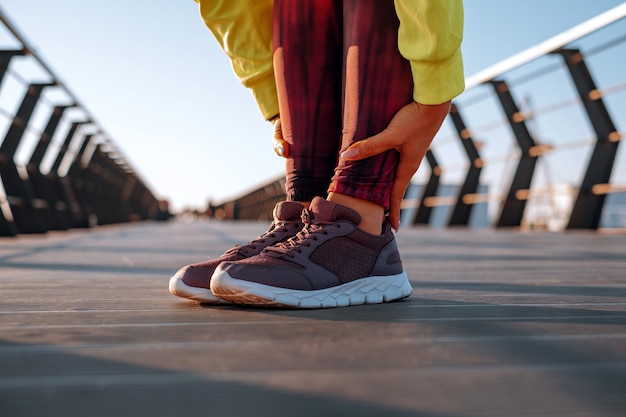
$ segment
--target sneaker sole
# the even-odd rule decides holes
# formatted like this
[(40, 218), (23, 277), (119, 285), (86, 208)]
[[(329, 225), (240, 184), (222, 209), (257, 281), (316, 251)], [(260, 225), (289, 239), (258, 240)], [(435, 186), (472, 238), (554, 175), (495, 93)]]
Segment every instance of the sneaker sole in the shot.
[(180, 277), (173, 276), (169, 282), (169, 289), (170, 293), (176, 296), (204, 303), (217, 304), (231, 304), (231, 303), (214, 295), (211, 290), (203, 288), (193, 287), (186, 285)]
[(271, 306), (310, 309), (329, 308), (381, 303), (394, 301), (408, 297), (412, 294), (412, 288), (405, 273), (389, 276), (374, 276), (360, 279), (334, 287), (318, 290), (307, 291), (279, 288), (232, 278), (227, 272), (222, 272), (213, 276), (211, 286), (214, 294), (233, 303), (263, 306)]

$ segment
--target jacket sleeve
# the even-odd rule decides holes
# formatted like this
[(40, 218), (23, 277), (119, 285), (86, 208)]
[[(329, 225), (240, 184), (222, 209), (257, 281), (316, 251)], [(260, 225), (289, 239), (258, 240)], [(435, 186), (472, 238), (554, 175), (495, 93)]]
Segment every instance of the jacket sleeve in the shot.
[(400, 52), (410, 63), (413, 76), (414, 88), (413, 100), (423, 104), (440, 104), (449, 100), (462, 93), (465, 87), (461, 46), (464, 20), (462, 0), (395, 0), (396, 12), (400, 21), (398, 36), (398, 44)]
[(251, 90), (259, 108), (265, 119), (269, 119), (278, 114), (278, 103), (273, 69), (272, 54), (272, 18), (273, 0), (238, 1), (226, 0), (195, 0), (199, 5), (200, 14), (205, 24), (215, 37), (224, 51), (230, 59), (235, 73), (242, 84)]

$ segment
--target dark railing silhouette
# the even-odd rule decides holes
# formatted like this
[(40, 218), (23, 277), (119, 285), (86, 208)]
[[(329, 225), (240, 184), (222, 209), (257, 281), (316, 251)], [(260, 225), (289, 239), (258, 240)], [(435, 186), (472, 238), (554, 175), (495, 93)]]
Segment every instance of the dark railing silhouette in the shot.
[[(596, 229), (600, 228), (603, 209), (609, 195), (624, 192), (626, 188), (610, 183), (619, 144), (624, 135), (616, 126), (615, 114), (623, 121), (626, 100), (618, 94), (626, 91), (626, 79), (610, 80), (614, 84), (600, 89), (587, 63), (597, 62), (600, 67), (622, 62), (626, 52), (626, 5), (623, 4), (466, 79), (467, 91), (456, 100), (450, 115), (454, 126), (452, 139), (440, 137), (433, 143), (433, 150), (439, 154), (450, 154), (439, 150), (461, 140), (470, 160), (464, 183), (456, 199), (444, 198), (440, 205), (479, 204), (490, 200), (496, 207), (493, 225), (497, 227), (538, 227), (556, 230), (573, 229)], [(555, 179), (541, 183), (536, 176), (540, 166), (546, 172), (557, 167), (552, 160), (574, 150), (591, 153), (587, 163), (579, 157), (571, 157), (560, 165), (578, 169), (582, 180), (577, 180), (575, 174), (567, 173), (560, 178), (561, 184), (555, 184)], [(477, 184), (476, 175), (489, 174), (490, 195), (483, 195), (466, 190), (467, 182)], [(538, 108), (524, 108), (525, 101), (515, 97), (523, 89), (526, 97), (545, 96), (546, 104)], [(487, 156), (487, 151), (508, 138), (514, 147), (504, 154)], [(569, 131), (570, 126), (581, 126), (575, 135), (589, 130), (590, 139), (580, 140)], [(549, 140), (537, 132), (538, 123), (546, 123), (552, 132)], [(465, 126), (464, 121), (480, 120), (484, 125), (472, 128)], [(448, 225), (462, 225), (453, 209)], [(468, 143), (478, 141), (481, 155), (472, 151)], [(444, 172), (459, 171), (458, 167), (451, 164), (440, 168)], [(494, 122), (493, 114), (499, 109), (505, 117)], [(560, 89), (553, 95), (542, 94), (545, 89), (556, 88)], [(609, 110), (609, 100), (618, 109), (613, 116)], [(556, 199), (566, 200), (558, 210), (554, 208)], [(621, 208), (626, 220), (626, 205)], [(429, 203), (438, 205), (436, 198)], [(502, 165), (517, 164), (515, 168)], [(626, 227), (625, 220), (620, 227)]]
[[(8, 127), (0, 145), (0, 182), (3, 188), (0, 192), (0, 236), (11, 236), (28, 233), (44, 233), (50, 230), (62, 230), (138, 220), (165, 219), (169, 217), (167, 206), (156, 198), (87, 109), (32, 49), (0, 10), (0, 20), (9, 35), (13, 37), (17, 47), (7, 50), (0, 50), (0, 87), (8, 78), (21, 88), (23, 98), (15, 113), (0, 107), (0, 118), (5, 118)], [(46, 76), (46, 81), (31, 81), (14, 70), (12, 64), (19, 60), (28, 60), (38, 66)], [(27, 134), (35, 135), (38, 140), (33, 152), (24, 167), (16, 162), (16, 152)], [(39, 131), (31, 123), (36, 107), (45, 107), (50, 114), (44, 129)], [(55, 155), (50, 154), (55, 151), (51, 145), (62, 124), (70, 125)], [(57, 101), (44, 97), (45, 92), (53, 89), (63, 97)], [(53, 161), (49, 169), (43, 169), (47, 158)]]
[[(597, 62), (598, 67), (619, 66), (626, 55), (626, 4), (622, 4), (577, 26), (466, 79), (466, 91), (456, 99), (446, 122), (434, 142), (416, 178), (423, 177), (421, 192), (407, 193), (403, 218), (410, 224), (431, 224), (435, 210), (447, 210), (447, 226), (468, 226), (473, 209), (478, 205), (490, 204), (493, 220), (491, 224), (498, 228), (598, 229), (601, 225), (602, 213), (610, 196), (626, 192), (626, 187), (611, 183), (619, 144), (625, 135), (617, 126), (618, 121), (624, 122), (626, 79), (622, 70), (620, 79), (608, 81), (611, 85), (600, 88), (588, 65)], [(273, 186), (262, 186), (252, 192), (225, 203), (231, 210), (220, 212), (231, 218), (258, 218), (269, 202), (284, 199), (278, 179)], [(538, 181), (537, 171), (550, 172), (557, 164), (553, 161), (561, 158), (561, 166), (579, 173), (567, 172), (556, 179)], [(538, 108), (529, 107), (530, 97), (545, 97), (544, 90), (559, 87), (559, 92), (542, 99), (547, 102)], [(461, 184), (456, 195), (452, 197), (439, 186), (445, 182)], [(549, 139), (538, 133), (537, 123), (546, 123), (552, 132)], [(620, 227), (626, 227), (626, 197), (620, 209), (624, 220)], [(589, 153), (588, 163), (579, 155), (567, 157), (570, 152)], [(504, 142), (509, 142), (510, 148), (504, 151), (499, 150)], [(526, 99), (521, 100), (517, 97), (522, 89)], [(573, 133), (567, 129), (572, 126), (581, 126)], [(457, 154), (459, 161), (450, 161), (452, 154)], [(254, 200), (263, 201), (262, 205), (254, 206)], [(612, 114), (611, 106), (621, 110)], [(446, 138), (446, 131), (453, 133)], [(235, 209), (243, 205), (246, 209)]]

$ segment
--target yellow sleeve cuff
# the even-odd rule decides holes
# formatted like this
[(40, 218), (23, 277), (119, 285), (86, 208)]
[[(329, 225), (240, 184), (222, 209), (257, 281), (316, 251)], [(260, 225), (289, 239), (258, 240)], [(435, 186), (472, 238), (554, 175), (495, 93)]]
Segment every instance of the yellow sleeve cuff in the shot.
[(230, 58), (233, 70), (241, 83), (251, 90), (261, 112), (267, 120), (278, 113), (277, 95), (275, 85), (272, 58), (272, 24), (273, 0), (240, 1), (236, 0), (195, 0), (199, 5), (200, 14), (205, 24), (213, 34), (226, 54)]
[(431, 105), (440, 104), (450, 100), (459, 95), (463, 92), (465, 87), (462, 55), (460, 49), (448, 59), (441, 61), (410, 61), (414, 86), (413, 99), (417, 102), (422, 104)]
[(256, 81), (250, 88), (261, 112), (265, 120), (269, 120), (279, 113), (278, 101), (274, 75), (273, 72), (265, 77)]

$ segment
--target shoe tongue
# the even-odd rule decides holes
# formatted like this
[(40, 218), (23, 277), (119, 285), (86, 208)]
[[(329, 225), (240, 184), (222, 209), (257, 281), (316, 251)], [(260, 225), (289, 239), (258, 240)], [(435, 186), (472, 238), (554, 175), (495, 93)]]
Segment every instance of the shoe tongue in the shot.
[(328, 221), (347, 220), (356, 225), (358, 225), (361, 221), (361, 216), (353, 209), (332, 202), (316, 196), (312, 201), (308, 210), (313, 213), (313, 219), (324, 221)]
[(284, 201), (276, 204), (273, 214), (275, 221), (289, 221), (300, 220), (303, 209), (303, 207), (300, 203), (291, 201)]

